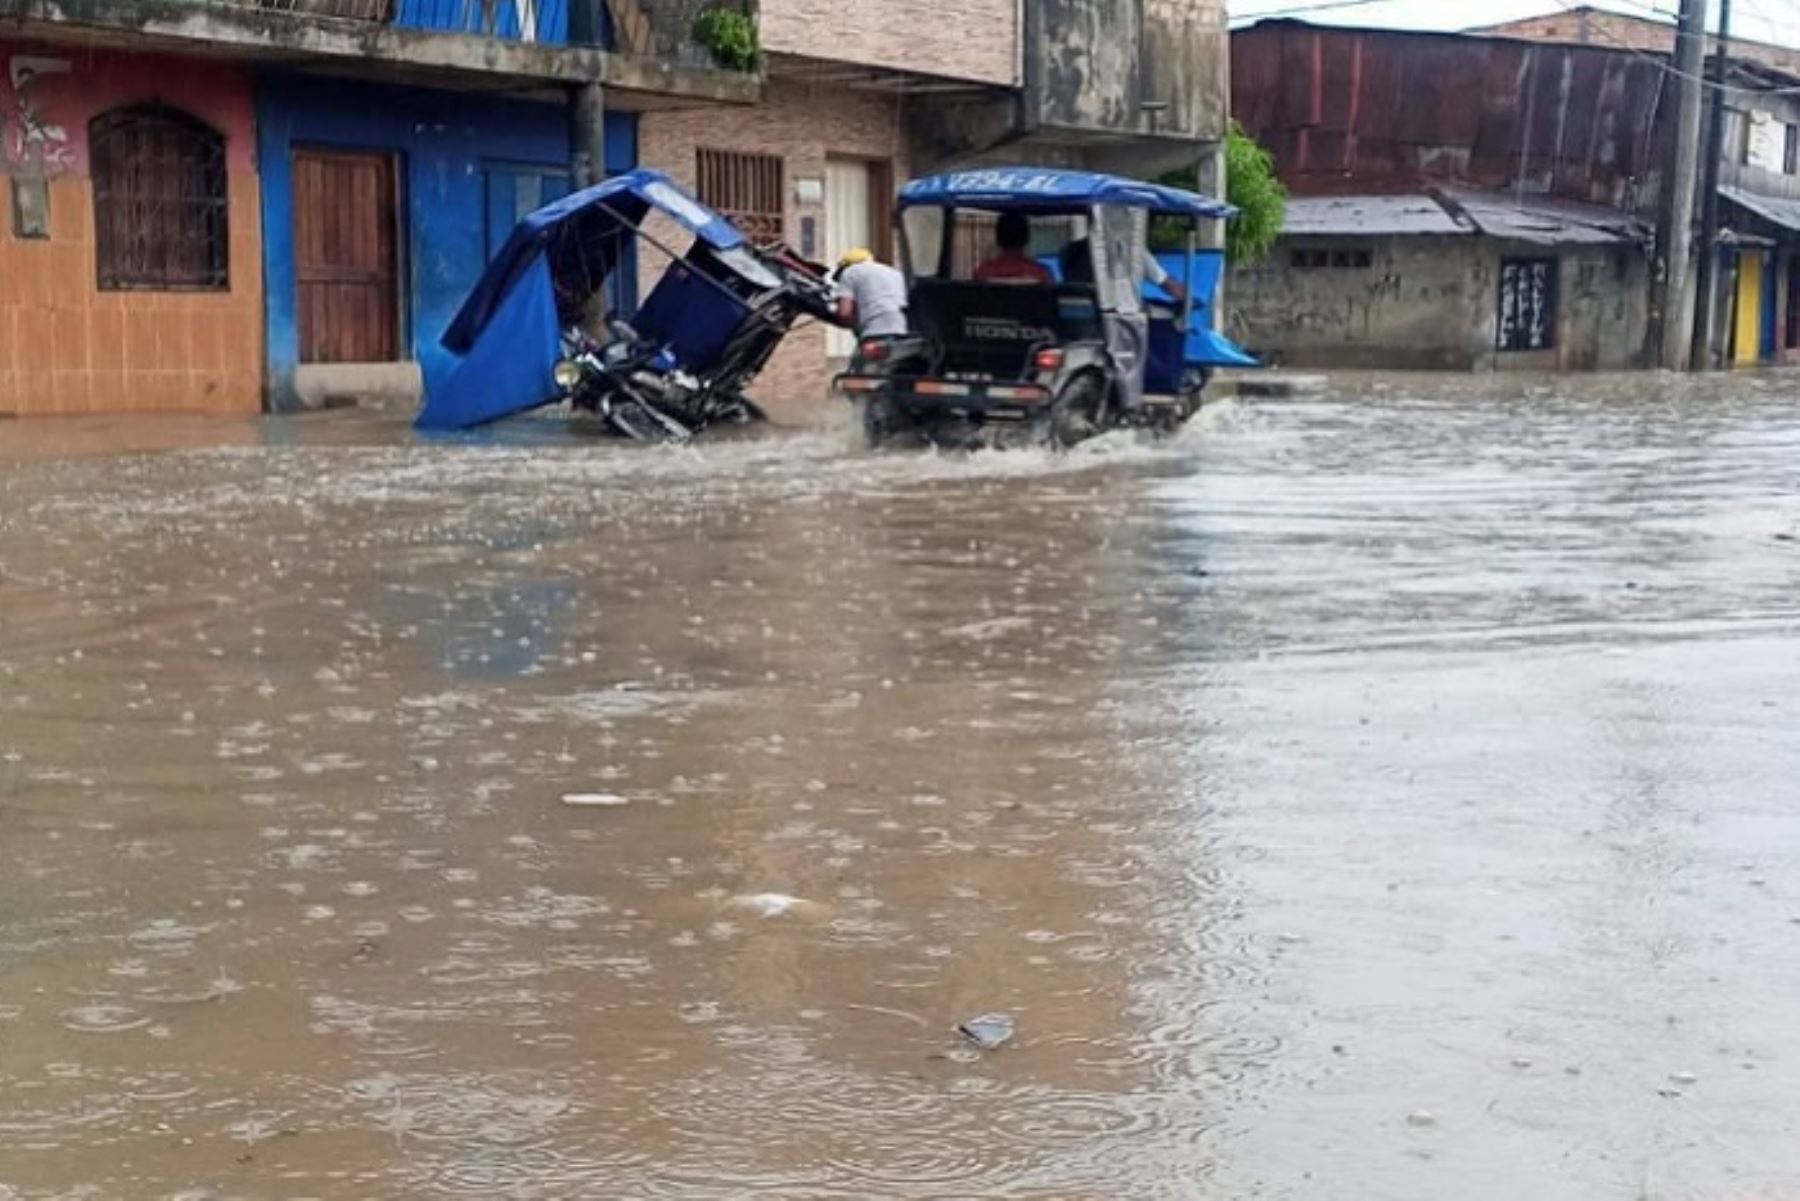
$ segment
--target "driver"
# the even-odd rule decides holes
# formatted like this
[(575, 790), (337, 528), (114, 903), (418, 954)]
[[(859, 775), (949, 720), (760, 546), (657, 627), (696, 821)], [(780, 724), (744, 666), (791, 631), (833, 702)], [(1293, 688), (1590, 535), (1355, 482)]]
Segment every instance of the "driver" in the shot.
[(994, 230), (998, 253), (979, 265), (974, 272), (974, 279), (979, 282), (994, 283), (1029, 284), (1051, 286), (1054, 282), (1052, 272), (1030, 255), (1028, 249), (1031, 236), (1030, 223), (1025, 213), (1008, 212), (1001, 215)]

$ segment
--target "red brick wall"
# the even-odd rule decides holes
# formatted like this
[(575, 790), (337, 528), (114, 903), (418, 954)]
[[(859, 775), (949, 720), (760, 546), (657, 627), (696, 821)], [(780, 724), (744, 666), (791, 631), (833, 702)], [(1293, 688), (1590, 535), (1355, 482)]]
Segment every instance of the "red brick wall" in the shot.
[[(697, 148), (703, 146), (779, 155), (786, 165), (786, 240), (799, 247), (801, 218), (811, 215), (816, 221), (821, 255), (826, 236), (824, 208), (798, 204), (794, 188), (800, 179), (824, 179), (827, 158), (836, 155), (889, 161), (896, 185), (907, 177), (899, 99), (778, 80), (771, 81), (765, 104), (752, 109), (645, 112), (640, 122), (640, 157), (643, 165), (663, 170), (685, 186), (694, 187)], [(820, 417), (827, 398), (831, 370), (824, 327), (809, 324), (790, 335), (752, 392), (778, 422), (803, 423)], [(646, 290), (659, 278), (666, 260), (652, 251), (641, 255), (642, 284)]]
[(761, 43), (768, 51), (1010, 86), (1019, 78), (1019, 0), (760, 0)]

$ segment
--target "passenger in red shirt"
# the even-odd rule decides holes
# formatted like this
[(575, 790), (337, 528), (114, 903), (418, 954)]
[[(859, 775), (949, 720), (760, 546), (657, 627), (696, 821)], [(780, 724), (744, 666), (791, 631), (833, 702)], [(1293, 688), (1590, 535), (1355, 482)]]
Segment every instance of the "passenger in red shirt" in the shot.
[(1053, 273), (1029, 254), (1030, 225), (1025, 213), (1009, 212), (1001, 215), (996, 227), (996, 242), (1000, 253), (978, 265), (973, 277), (977, 282), (1030, 284), (1049, 287), (1054, 282)]

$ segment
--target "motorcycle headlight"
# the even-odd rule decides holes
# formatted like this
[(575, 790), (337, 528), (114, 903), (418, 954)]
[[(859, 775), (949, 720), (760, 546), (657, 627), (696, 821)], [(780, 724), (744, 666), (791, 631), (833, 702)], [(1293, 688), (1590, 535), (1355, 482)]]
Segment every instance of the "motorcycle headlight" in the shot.
[(558, 387), (566, 391), (572, 390), (581, 382), (582, 374), (580, 366), (574, 361), (565, 359), (557, 363), (553, 370), (553, 380)]

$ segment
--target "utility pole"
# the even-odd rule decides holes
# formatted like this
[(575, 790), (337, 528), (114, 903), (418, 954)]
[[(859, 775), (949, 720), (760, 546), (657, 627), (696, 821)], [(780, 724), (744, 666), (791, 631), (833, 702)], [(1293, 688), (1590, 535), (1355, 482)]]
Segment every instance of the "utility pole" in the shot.
[(1663, 259), (1664, 279), (1661, 298), (1660, 349), (1661, 366), (1680, 372), (1689, 366), (1693, 337), (1692, 248), (1704, 91), (1706, 0), (1682, 0), (1675, 56), (1675, 70), (1679, 93), (1676, 155), (1667, 188), (1666, 205), (1659, 232), (1659, 245)]
[(1720, 177), (1725, 154), (1724, 139), (1731, 25), (1732, 0), (1721, 0), (1717, 41), (1712, 64), (1709, 121), (1703, 178), (1702, 222), (1694, 336), (1694, 369), (1704, 371), (1715, 368), (1713, 351), (1718, 282), (1721, 264), (1718, 245), (1721, 225)]

